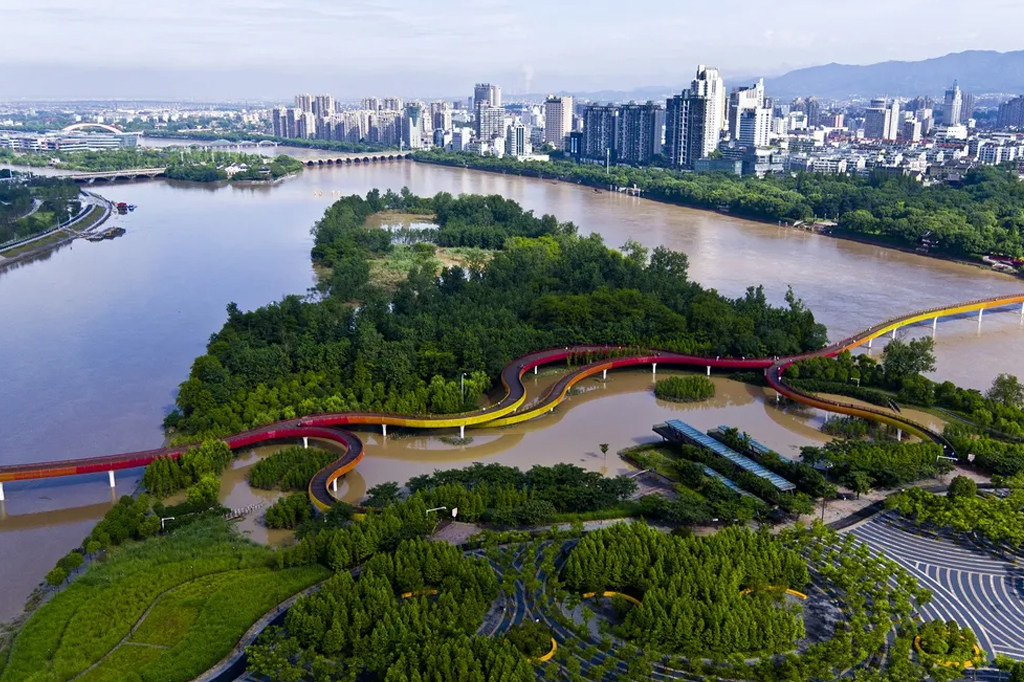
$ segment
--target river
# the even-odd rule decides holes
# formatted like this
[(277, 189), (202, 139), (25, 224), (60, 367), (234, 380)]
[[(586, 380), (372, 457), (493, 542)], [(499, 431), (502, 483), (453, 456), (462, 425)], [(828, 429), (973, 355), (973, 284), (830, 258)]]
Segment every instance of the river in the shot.
[[(633, 238), (647, 246), (663, 245), (689, 253), (691, 278), (728, 296), (741, 296), (748, 285), (762, 283), (772, 301), (780, 304), (790, 285), (837, 339), (901, 312), (1024, 289), (1024, 282), (979, 269), (923, 257), (556, 182), (402, 162), (309, 169), (274, 186), (206, 186), (159, 180), (91, 187), (111, 200), (137, 204), (136, 212), (113, 218), (128, 234), (107, 243), (74, 242), (45, 258), (0, 273), (0, 462), (22, 462), (85, 456), (159, 446), (162, 440), (160, 424), (192, 362), (224, 320), (228, 301), (250, 310), (287, 294), (303, 294), (313, 283), (310, 228), (337, 195), (408, 186), (416, 193), (496, 193), (516, 200), (528, 208), (574, 222), (583, 233), (597, 232), (613, 247)], [(627, 372), (593, 388), (551, 417), (503, 432), (471, 432), (475, 442), (463, 449), (442, 445), (436, 438), (416, 437), (384, 442), (368, 433), (368, 456), (342, 492), (353, 500), (368, 486), (478, 459), (526, 465), (564, 460), (613, 474), (623, 468), (615, 457), (597, 457), (597, 443), (610, 443), (610, 452), (650, 437), (650, 425), (679, 410), (652, 398), (649, 374)], [(0, 621), (16, 614), (30, 591), (59, 557), (77, 544), (110, 503), (111, 492), (103, 475), (6, 485), (7, 500), (0, 510)], [(977, 318), (943, 321), (937, 332), (938, 377), (984, 389), (999, 371), (1024, 376), (1021, 315), (988, 313), (979, 327)], [(730, 423), (790, 456), (802, 445), (820, 441), (820, 415), (786, 415), (772, 407), (760, 392), (723, 382), (715, 403), (681, 416), (702, 428)], [(241, 479), (250, 457), (225, 482), (225, 501), (236, 508), (253, 499)], [(116, 495), (133, 491), (139, 475), (120, 473)]]

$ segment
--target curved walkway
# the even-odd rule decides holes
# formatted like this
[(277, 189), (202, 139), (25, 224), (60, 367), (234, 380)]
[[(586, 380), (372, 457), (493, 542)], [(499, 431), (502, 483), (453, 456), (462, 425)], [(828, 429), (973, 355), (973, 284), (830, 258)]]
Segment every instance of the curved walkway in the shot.
[[(862, 345), (899, 328), (944, 316), (1024, 304), (1024, 294), (979, 300), (921, 311), (889, 320), (822, 349), (784, 358), (712, 358), (662, 351), (636, 350), (615, 346), (572, 346), (535, 352), (514, 360), (502, 369), (501, 379), (507, 393), (497, 404), (476, 412), (452, 415), (406, 415), (375, 412), (332, 413), (279, 422), (239, 433), (224, 439), (232, 450), (272, 441), (312, 438), (329, 440), (344, 446), (345, 454), (316, 474), (309, 487), (310, 498), (321, 511), (329, 508), (335, 500), (328, 488), (336, 488), (336, 481), (356, 467), (364, 455), (362, 440), (352, 432), (333, 427), (360, 425), (391, 426), (428, 429), (507, 425), (529, 420), (553, 410), (565, 397), (572, 386), (585, 378), (616, 368), (652, 365), (690, 366), (735, 370), (764, 370), (769, 387), (790, 399), (816, 408), (886, 423), (943, 446), (949, 456), (954, 453), (941, 434), (908, 418), (881, 410), (824, 399), (801, 391), (785, 383), (784, 371), (796, 361), (817, 357), (830, 357)], [(0, 466), (0, 482), (27, 480), (110, 471), (146, 466), (158, 457), (179, 457), (190, 445), (82, 459)], [(567, 361), (589, 361), (560, 378), (539, 402), (521, 411), (527, 395), (521, 376), (544, 364)]]

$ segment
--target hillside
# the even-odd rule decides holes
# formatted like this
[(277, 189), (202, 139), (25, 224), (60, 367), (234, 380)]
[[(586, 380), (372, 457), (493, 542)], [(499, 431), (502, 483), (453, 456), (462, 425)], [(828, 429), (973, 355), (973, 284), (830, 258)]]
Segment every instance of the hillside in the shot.
[(890, 61), (867, 65), (830, 64), (800, 69), (766, 80), (766, 89), (772, 96), (783, 97), (815, 95), (820, 98), (845, 98), (859, 96), (868, 97), (882, 94), (908, 96), (922, 94), (939, 95), (956, 79), (964, 91), (976, 93), (1024, 93), (1024, 50), (1002, 53), (991, 51), (968, 51), (920, 61)]

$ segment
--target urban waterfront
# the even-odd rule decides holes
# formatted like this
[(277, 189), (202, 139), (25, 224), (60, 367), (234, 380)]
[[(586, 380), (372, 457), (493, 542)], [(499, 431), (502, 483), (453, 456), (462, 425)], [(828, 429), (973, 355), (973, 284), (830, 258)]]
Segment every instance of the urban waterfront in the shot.
[[(582, 232), (599, 232), (613, 247), (633, 238), (648, 246), (663, 244), (690, 254), (690, 277), (729, 296), (740, 296), (748, 285), (763, 283), (771, 300), (779, 303), (790, 284), (836, 339), (900, 312), (1021, 290), (1020, 281), (978, 269), (800, 232), (553, 182), (398, 162), (360, 167), (312, 169), (272, 187), (213, 187), (160, 181), (92, 187), (112, 200), (135, 203), (140, 209), (115, 221), (129, 231), (125, 237), (105, 244), (75, 243), (46, 259), (0, 273), (0, 354), (6, 358), (0, 402), (0, 451), (5, 462), (24, 462), (95, 455), (160, 445), (160, 421), (173, 402), (174, 391), (223, 319), (229, 300), (248, 310), (292, 293), (302, 295), (313, 283), (309, 229), (334, 196), (407, 185), (418, 195), (442, 191), (502, 194), (533, 210), (575, 222)], [(478, 452), (457, 453), (421, 437), (368, 448), (369, 458), (359, 471), (364, 486), (486, 457), (525, 463), (565, 460), (601, 469), (591, 456), (598, 441), (610, 442), (615, 450), (650, 436), (649, 426), (663, 416), (646, 389), (650, 377), (614, 377), (608, 396), (568, 410), (566, 417), (529, 425), (521, 431), (479, 435)], [(46, 567), (76, 544), (105, 509), (105, 477), (91, 477), (8, 486), (7, 519), (0, 521), (0, 552), (21, 558), (4, 566), (12, 574), (0, 608), (0, 619), (14, 614)], [(986, 315), (979, 332), (976, 319), (942, 322), (937, 337), (938, 377), (984, 389), (997, 372), (1024, 373), (1017, 352), (1024, 330), (1017, 315)], [(800, 419), (768, 433), (763, 396), (740, 392), (726, 404), (708, 411), (715, 424), (693, 416), (704, 428), (727, 422), (746, 429), (788, 455), (817, 437)], [(138, 477), (120, 476), (117, 493), (131, 492)], [(68, 507), (82, 507), (81, 514), (67, 514)], [(353, 478), (349, 496), (360, 483)]]

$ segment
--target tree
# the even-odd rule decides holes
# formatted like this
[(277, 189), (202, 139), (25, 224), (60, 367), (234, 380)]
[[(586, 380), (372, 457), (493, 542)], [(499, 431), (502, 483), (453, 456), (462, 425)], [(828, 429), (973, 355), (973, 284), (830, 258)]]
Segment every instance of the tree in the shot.
[(64, 569), (67, 575), (71, 575), (84, 564), (84, 558), (82, 554), (73, 551), (66, 555), (58, 561), (58, 567)]
[(965, 476), (957, 475), (951, 482), (947, 493), (947, 497), (952, 498), (965, 498), (970, 499), (976, 497), (977, 493), (977, 484), (971, 479)]
[(396, 482), (388, 481), (372, 487), (367, 491), (368, 497), (364, 503), (366, 507), (382, 508), (391, 504), (398, 499), (400, 488)]
[(905, 342), (900, 339), (892, 339), (885, 348), (882, 365), (887, 380), (894, 385), (898, 385), (903, 379), (915, 375), (935, 370), (934, 340), (930, 337), (923, 337)]
[(1024, 386), (1015, 375), (1000, 373), (993, 381), (991, 388), (986, 392), (986, 398), (1010, 407), (1020, 408), (1024, 408)]
[(63, 583), (67, 579), (68, 575), (66, 570), (58, 566), (53, 569), (46, 574), (45, 579), (46, 583), (51, 586), (56, 587)]
[(871, 488), (871, 477), (865, 472), (861, 470), (852, 470), (847, 477), (851, 488), (855, 493), (859, 500), (862, 493), (870, 492)]
[(599, 448), (602, 454), (602, 455), (606, 455), (609, 449), (609, 444), (607, 443), (601, 443), (600, 445), (599, 443)]
[(221, 484), (219, 479), (214, 475), (208, 474), (201, 477), (198, 482), (189, 487), (186, 493), (186, 501), (191, 505), (197, 508), (207, 508), (217, 503), (219, 496)]

